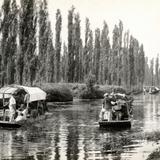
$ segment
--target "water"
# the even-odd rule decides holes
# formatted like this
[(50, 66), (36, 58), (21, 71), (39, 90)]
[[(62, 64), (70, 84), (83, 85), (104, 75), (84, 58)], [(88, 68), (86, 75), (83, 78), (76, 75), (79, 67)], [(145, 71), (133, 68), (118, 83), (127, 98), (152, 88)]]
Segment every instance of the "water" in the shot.
[(140, 135), (142, 135), (145, 133), (151, 133), (156, 131), (160, 131), (160, 95), (140, 95), (135, 97), (134, 106), (134, 118), (133, 124), (131, 129), (124, 130), (118, 131), (113, 131), (101, 130), (98, 124), (99, 112), (101, 108), (102, 100), (88, 101), (84, 101), (74, 100), (73, 104), (66, 105), (54, 107), (50, 107), (50, 113), (45, 120), (38, 123), (32, 125), (27, 128), (23, 128), (15, 130), (8, 130), (0, 129), (0, 159), (4, 160), (8, 159), (35, 160), (142, 160), (147, 158), (147, 156), (160, 144), (150, 141), (146, 141), (142, 139), (136, 138)]

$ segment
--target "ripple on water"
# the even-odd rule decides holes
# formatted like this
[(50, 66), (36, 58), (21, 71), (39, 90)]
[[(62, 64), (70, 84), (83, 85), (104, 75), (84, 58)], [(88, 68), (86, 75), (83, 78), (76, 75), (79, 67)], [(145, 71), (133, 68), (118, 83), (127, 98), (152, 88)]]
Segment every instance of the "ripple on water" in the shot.
[[(76, 101), (72, 104), (64, 105), (61, 107), (52, 108), (46, 119), (38, 124), (32, 126), (25, 129), (11, 130), (0, 130), (0, 159), (25, 159), (66, 160), (82, 160), (101, 159), (138, 160), (141, 158), (145, 158), (151, 153), (153, 149), (159, 145), (152, 141), (152, 134), (158, 136), (159, 131), (160, 117), (160, 106), (159, 104), (160, 100), (160, 96), (153, 97), (155, 96), (146, 95), (146, 97), (140, 95), (135, 98), (134, 107), (134, 118), (133, 124), (131, 129), (123, 130), (101, 130), (98, 125), (99, 112), (101, 108), (101, 104), (102, 100), (90, 101)], [(151, 135), (147, 135), (149, 132)], [(150, 141), (145, 140), (149, 139)], [(153, 132), (157, 132), (156, 134)]]

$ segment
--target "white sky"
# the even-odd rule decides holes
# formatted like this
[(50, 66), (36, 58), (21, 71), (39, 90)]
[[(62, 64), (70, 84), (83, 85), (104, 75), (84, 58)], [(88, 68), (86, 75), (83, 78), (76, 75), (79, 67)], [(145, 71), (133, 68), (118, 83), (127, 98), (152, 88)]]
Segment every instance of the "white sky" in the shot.
[(52, 23), (52, 27), (54, 27), (55, 21), (55, 13), (58, 8), (61, 10), (63, 27), (62, 32), (62, 41), (67, 39), (67, 21), (68, 11), (73, 4), (76, 9), (74, 13), (79, 12), (81, 20), (82, 38), (84, 37), (84, 33), (85, 17), (87, 17), (90, 19), (91, 27), (93, 30), (97, 27), (103, 28), (103, 22), (105, 19), (109, 27), (110, 32), (110, 36), (112, 36), (112, 31), (115, 24), (118, 24), (120, 18), (122, 21), (124, 26), (124, 30), (129, 29), (132, 35), (139, 40), (139, 42), (144, 44), (145, 54), (149, 57), (156, 57), (158, 52), (160, 53), (160, 16), (160, 0), (48, 0), (48, 4), (50, 16)]
[[(82, 27), (81, 34), (82, 38), (84, 38), (85, 18), (88, 17), (90, 21), (91, 25), (91, 29), (95, 30), (96, 26), (102, 29), (104, 20), (106, 21), (109, 27), (110, 34), (110, 38), (112, 41), (112, 33), (114, 25), (119, 23), (119, 19), (122, 20), (124, 27), (125, 31), (129, 29), (131, 34), (136, 38), (137, 38), (139, 42), (144, 44), (144, 48), (146, 56), (150, 57), (156, 57), (159, 52), (160, 55), (160, 0), (48, 0), (48, 6), (50, 15), (50, 19), (52, 23), (53, 35), (55, 35), (55, 28), (54, 30), (55, 22), (55, 14), (57, 9), (60, 9), (62, 14), (62, 42), (67, 40), (67, 20), (68, 12), (73, 4), (75, 7), (75, 13), (79, 11), (81, 22), (81, 29)], [(3, 0), (0, 0), (0, 4), (3, 3)]]

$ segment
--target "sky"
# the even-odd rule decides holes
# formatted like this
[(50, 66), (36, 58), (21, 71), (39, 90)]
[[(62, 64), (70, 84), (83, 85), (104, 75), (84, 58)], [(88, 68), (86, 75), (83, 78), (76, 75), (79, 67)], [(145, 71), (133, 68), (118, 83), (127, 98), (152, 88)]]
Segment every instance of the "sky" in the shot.
[[(53, 34), (55, 36), (55, 22), (56, 10), (59, 9), (61, 10), (62, 18), (62, 42), (67, 42), (67, 22), (68, 10), (70, 10), (72, 5), (75, 7), (75, 13), (79, 12), (81, 21), (81, 36), (84, 40), (85, 22), (85, 18), (88, 17), (90, 21), (91, 26), (90, 26), (93, 31), (98, 27), (101, 29), (103, 28), (103, 21), (105, 20), (109, 27), (109, 34), (111, 43), (112, 41), (112, 32), (115, 24), (118, 24), (120, 19), (123, 22), (124, 30), (125, 31), (129, 30), (131, 35), (133, 35), (140, 43), (144, 45), (145, 55), (150, 58), (155, 57), (159, 54), (160, 56), (160, 0), (47, 0), (48, 4), (49, 14), (52, 26)], [(0, 0), (0, 6), (3, 2), (3, 0)], [(37, 0), (35, 1), (41, 1)]]
[(85, 18), (88, 17), (91, 25), (91, 29), (96, 30), (94, 29), (98, 27), (102, 29), (104, 20), (106, 21), (109, 27), (110, 34), (110, 38), (112, 41), (112, 33), (114, 25), (119, 23), (119, 20), (122, 20), (125, 32), (129, 29), (130, 33), (141, 43), (139, 44), (143, 43), (146, 56), (150, 58), (156, 57), (159, 52), (160, 55), (160, 40), (159, 42), (160, 34), (160, 0), (48, 0), (48, 6), (50, 17), (52, 24), (53, 31), (54, 33), (55, 18), (55, 14), (57, 9), (61, 9), (62, 19), (62, 42), (67, 39), (67, 21), (68, 11), (72, 5), (75, 7), (75, 13), (79, 11), (81, 22), (81, 26), (82, 30), (81, 32), (82, 38), (84, 38)]

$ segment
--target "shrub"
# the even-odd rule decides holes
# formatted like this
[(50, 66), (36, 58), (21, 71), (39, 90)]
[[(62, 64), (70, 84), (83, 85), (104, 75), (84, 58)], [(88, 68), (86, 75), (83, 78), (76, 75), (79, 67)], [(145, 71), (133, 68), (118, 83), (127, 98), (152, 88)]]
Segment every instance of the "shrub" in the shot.
[(44, 84), (40, 84), (42, 85), (38, 87), (42, 88), (47, 94), (47, 102), (64, 102), (73, 101), (73, 97), (71, 92), (69, 88), (64, 84), (58, 83), (42, 83)]
[(94, 91), (94, 86), (96, 82), (96, 80), (95, 75), (94, 75), (91, 73), (90, 72), (86, 80), (86, 85), (88, 92), (90, 92)]
[(77, 97), (84, 99), (99, 99), (103, 98), (104, 92), (99, 89), (99, 86), (95, 86), (96, 80), (94, 75), (90, 73), (89, 74), (86, 80), (86, 85), (85, 89), (84, 86), (80, 88), (79, 92), (79, 96)]

